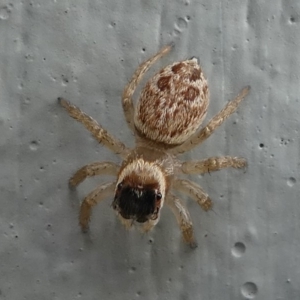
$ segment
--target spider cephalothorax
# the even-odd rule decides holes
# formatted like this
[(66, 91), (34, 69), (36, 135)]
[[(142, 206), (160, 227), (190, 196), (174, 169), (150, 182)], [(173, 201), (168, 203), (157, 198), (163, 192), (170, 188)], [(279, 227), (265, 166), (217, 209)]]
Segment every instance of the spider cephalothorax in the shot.
[(113, 204), (114, 209), (124, 218), (127, 219), (135, 220), (140, 223), (144, 223), (150, 220), (158, 220), (160, 209), (162, 207), (165, 196), (166, 188), (166, 178), (161, 167), (145, 160), (141, 158), (137, 158), (129, 163), (120, 171)]
[(171, 47), (166, 46), (154, 56), (141, 64), (124, 90), (122, 101), (125, 117), (129, 128), (134, 132), (137, 146), (133, 149), (129, 149), (121, 142), (115, 138), (93, 119), (84, 113), (80, 109), (59, 97), (60, 104), (69, 112), (70, 116), (82, 123), (93, 135), (97, 140), (122, 157), (123, 161), (120, 166), (112, 162), (96, 162), (85, 166), (78, 170), (70, 180), (70, 186), (76, 186), (88, 177), (103, 174), (115, 176), (115, 180), (109, 183), (100, 185), (85, 198), (81, 205), (79, 222), (84, 231), (88, 228), (92, 207), (103, 199), (114, 196), (112, 206), (122, 222), (126, 227), (130, 227), (136, 222), (141, 224), (142, 231), (147, 231), (153, 228), (159, 220), (161, 209), (166, 202), (174, 214), (181, 229), (184, 240), (194, 248), (196, 244), (194, 237), (192, 223), (188, 212), (180, 200), (172, 193), (177, 191), (186, 193), (200, 205), (205, 211), (210, 209), (212, 205), (211, 200), (201, 187), (192, 181), (181, 179), (177, 175), (184, 174), (201, 174), (222, 169), (227, 167), (240, 168), (246, 166), (246, 160), (242, 158), (226, 156), (220, 157), (212, 157), (198, 161), (180, 161), (176, 156), (193, 148), (208, 138), (238, 106), (249, 91), (249, 87), (244, 88), (238, 96), (230, 102), (200, 130), (197, 131), (206, 114), (209, 102), (209, 92), (207, 82), (196, 58), (174, 63), (164, 68), (149, 80), (142, 91), (141, 96), (135, 108), (131, 97), (144, 74), (154, 62), (170, 51)]

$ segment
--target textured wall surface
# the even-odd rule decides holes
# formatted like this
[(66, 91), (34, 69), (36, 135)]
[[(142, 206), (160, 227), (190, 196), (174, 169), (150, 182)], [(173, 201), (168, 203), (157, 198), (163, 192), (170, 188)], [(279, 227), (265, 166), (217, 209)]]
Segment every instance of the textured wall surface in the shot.
[[(224, 300), (243, 299), (299, 299), (300, 291), (299, 181), (300, 55), (300, 4), (299, 0), (247, 1), (184, 0), (180, 1), (96, 0), (2, 1), (0, 5), (0, 150), (1, 155), (0, 182), (1, 195), (0, 228), (0, 299), (87, 299), (181, 299), (220, 299)], [(210, 85), (211, 99), (208, 117), (216, 113), (246, 85), (252, 85), (251, 93), (232, 117), (211, 137), (202, 145), (184, 156), (189, 159), (199, 159), (214, 155), (234, 155), (247, 158), (249, 163), (247, 170), (226, 170), (192, 178), (203, 186), (214, 201), (214, 211), (205, 214), (192, 200), (184, 198), (191, 213), (199, 247), (193, 251), (184, 245), (172, 213), (165, 207), (160, 223), (150, 234), (142, 235), (137, 231), (125, 231), (110, 206), (112, 199), (105, 200), (95, 208), (92, 218), (90, 235), (81, 234), (77, 219), (80, 200), (100, 182), (105, 182), (109, 178), (101, 177), (87, 180), (75, 192), (68, 189), (67, 180), (74, 171), (85, 164), (99, 160), (120, 162), (118, 158), (94, 140), (84, 128), (69, 117), (56, 101), (58, 96), (64, 96), (91, 115), (116, 136), (132, 146), (133, 138), (124, 120), (120, 99), (123, 88), (139, 64), (172, 40), (176, 47), (152, 69), (149, 74), (166, 64), (194, 56), (199, 58)]]

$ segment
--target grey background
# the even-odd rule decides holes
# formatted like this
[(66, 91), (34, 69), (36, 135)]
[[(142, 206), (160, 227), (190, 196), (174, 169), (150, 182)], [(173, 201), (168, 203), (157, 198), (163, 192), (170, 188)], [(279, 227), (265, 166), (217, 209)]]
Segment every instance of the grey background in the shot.
[[(0, 227), (0, 299), (204, 299), (292, 299), (300, 298), (299, 177), (299, 132), (300, 2), (296, 0), (284, 1), (196, 1), (96, 0), (8, 1), (0, 0), (0, 149), (1, 157), (0, 180), (1, 196)], [(64, 96), (94, 117), (116, 136), (132, 146), (133, 138), (124, 121), (120, 100), (123, 88), (139, 64), (172, 40), (176, 48), (149, 72), (148, 76), (164, 65), (193, 56), (199, 57), (210, 86), (211, 100), (208, 118), (216, 113), (247, 84), (252, 86), (251, 94), (232, 117), (204, 144), (185, 155), (185, 159), (198, 159), (214, 155), (235, 155), (247, 158), (249, 163), (247, 170), (226, 170), (192, 178), (201, 184), (214, 201), (214, 212), (204, 213), (191, 199), (185, 199), (191, 213), (199, 246), (196, 250), (190, 250), (181, 240), (179, 229), (171, 212), (166, 207), (159, 225), (148, 235), (124, 229), (110, 207), (112, 198), (96, 206), (93, 214), (90, 235), (83, 235), (80, 231), (77, 219), (80, 200), (99, 183), (109, 179), (104, 177), (86, 180), (75, 192), (69, 192), (67, 180), (74, 171), (89, 162), (107, 160), (119, 162), (118, 158), (103, 147), (97, 144), (83, 127), (70, 118), (56, 102), (57, 96)]]

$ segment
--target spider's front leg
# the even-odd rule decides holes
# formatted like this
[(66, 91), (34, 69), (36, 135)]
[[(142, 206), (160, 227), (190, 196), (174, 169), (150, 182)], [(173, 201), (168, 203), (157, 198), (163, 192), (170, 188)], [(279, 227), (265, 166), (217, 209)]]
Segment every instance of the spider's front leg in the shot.
[(104, 184), (98, 187), (87, 196), (83, 201), (81, 205), (79, 217), (79, 223), (84, 233), (88, 230), (89, 226), (89, 224), (92, 208), (94, 206), (98, 203), (106, 198), (110, 197), (114, 194), (115, 186), (116, 182), (114, 182), (110, 183)]
[(127, 156), (128, 150), (122, 142), (115, 138), (96, 121), (94, 119), (83, 112), (76, 106), (62, 98), (58, 98), (59, 103), (64, 107), (71, 117), (84, 125), (86, 129), (90, 131), (94, 137), (98, 142), (103, 144), (116, 154), (120, 154), (123, 157)]
[(128, 83), (123, 92), (122, 98), (122, 102), (125, 118), (130, 129), (134, 131), (134, 107), (132, 99), (132, 97), (134, 93), (137, 86), (141, 80), (143, 76), (151, 66), (152, 65), (159, 59), (170, 51), (172, 47), (173, 46), (169, 45), (163, 48), (155, 55), (146, 61), (141, 64), (135, 72), (130, 82)]
[(189, 138), (185, 142), (179, 146), (170, 151), (174, 154), (180, 154), (190, 150), (206, 140), (232, 113), (234, 113), (241, 102), (248, 94), (250, 90), (250, 86), (246, 86), (248, 87), (243, 88), (239, 95), (233, 100), (228, 103), (218, 114), (214, 116), (204, 128), (194, 134)]
[(117, 175), (118, 171), (120, 167), (116, 164), (112, 162), (96, 162), (87, 165), (81, 168), (70, 178), (69, 183), (71, 187), (75, 187), (85, 180), (88, 177), (90, 177), (98, 175)]
[(166, 199), (167, 203), (167, 204), (170, 208), (175, 216), (178, 224), (181, 230), (183, 238), (186, 243), (190, 245), (191, 248), (196, 248), (197, 244), (194, 237), (192, 222), (188, 211), (181, 202), (178, 198), (171, 194), (169, 194)]

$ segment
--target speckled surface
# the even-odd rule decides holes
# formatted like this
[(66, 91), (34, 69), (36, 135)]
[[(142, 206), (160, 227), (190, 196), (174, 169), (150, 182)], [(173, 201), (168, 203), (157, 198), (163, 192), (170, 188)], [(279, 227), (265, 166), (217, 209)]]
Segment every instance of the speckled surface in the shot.
[[(299, 177), (299, 134), (300, 4), (298, 0), (265, 2), (257, 1), (177, 1), (171, 4), (166, 1), (95, 1), (64, 0), (56, 1), (0, 1), (0, 143), (1, 159), (0, 178), (1, 200), (0, 223), (0, 299), (86, 299), (181, 299), (226, 299), (298, 299), (300, 294)], [(139, 63), (171, 41), (176, 42), (173, 51), (153, 68), (150, 73), (169, 63), (194, 56), (199, 57), (211, 88), (211, 102), (208, 117), (216, 113), (247, 84), (252, 86), (251, 94), (232, 117), (204, 144), (187, 154), (185, 158), (198, 159), (214, 155), (236, 155), (248, 158), (249, 166), (246, 171), (225, 170), (208, 175), (193, 177), (209, 194), (214, 201), (214, 212), (204, 213), (192, 200), (186, 199), (191, 213), (199, 246), (193, 251), (183, 244), (174, 217), (168, 209), (164, 210), (160, 224), (148, 235), (142, 235), (137, 231), (126, 232), (112, 212), (110, 199), (97, 206), (93, 214), (90, 235), (83, 235), (77, 224), (78, 208), (81, 200), (97, 183), (107, 181), (105, 177), (87, 180), (76, 192), (69, 192), (67, 180), (74, 171), (87, 163), (99, 160), (118, 161), (117, 157), (95, 142), (83, 127), (70, 118), (56, 102), (57, 96), (63, 96), (79, 106), (126, 143), (132, 146), (133, 138), (124, 121), (120, 100), (121, 91)]]

